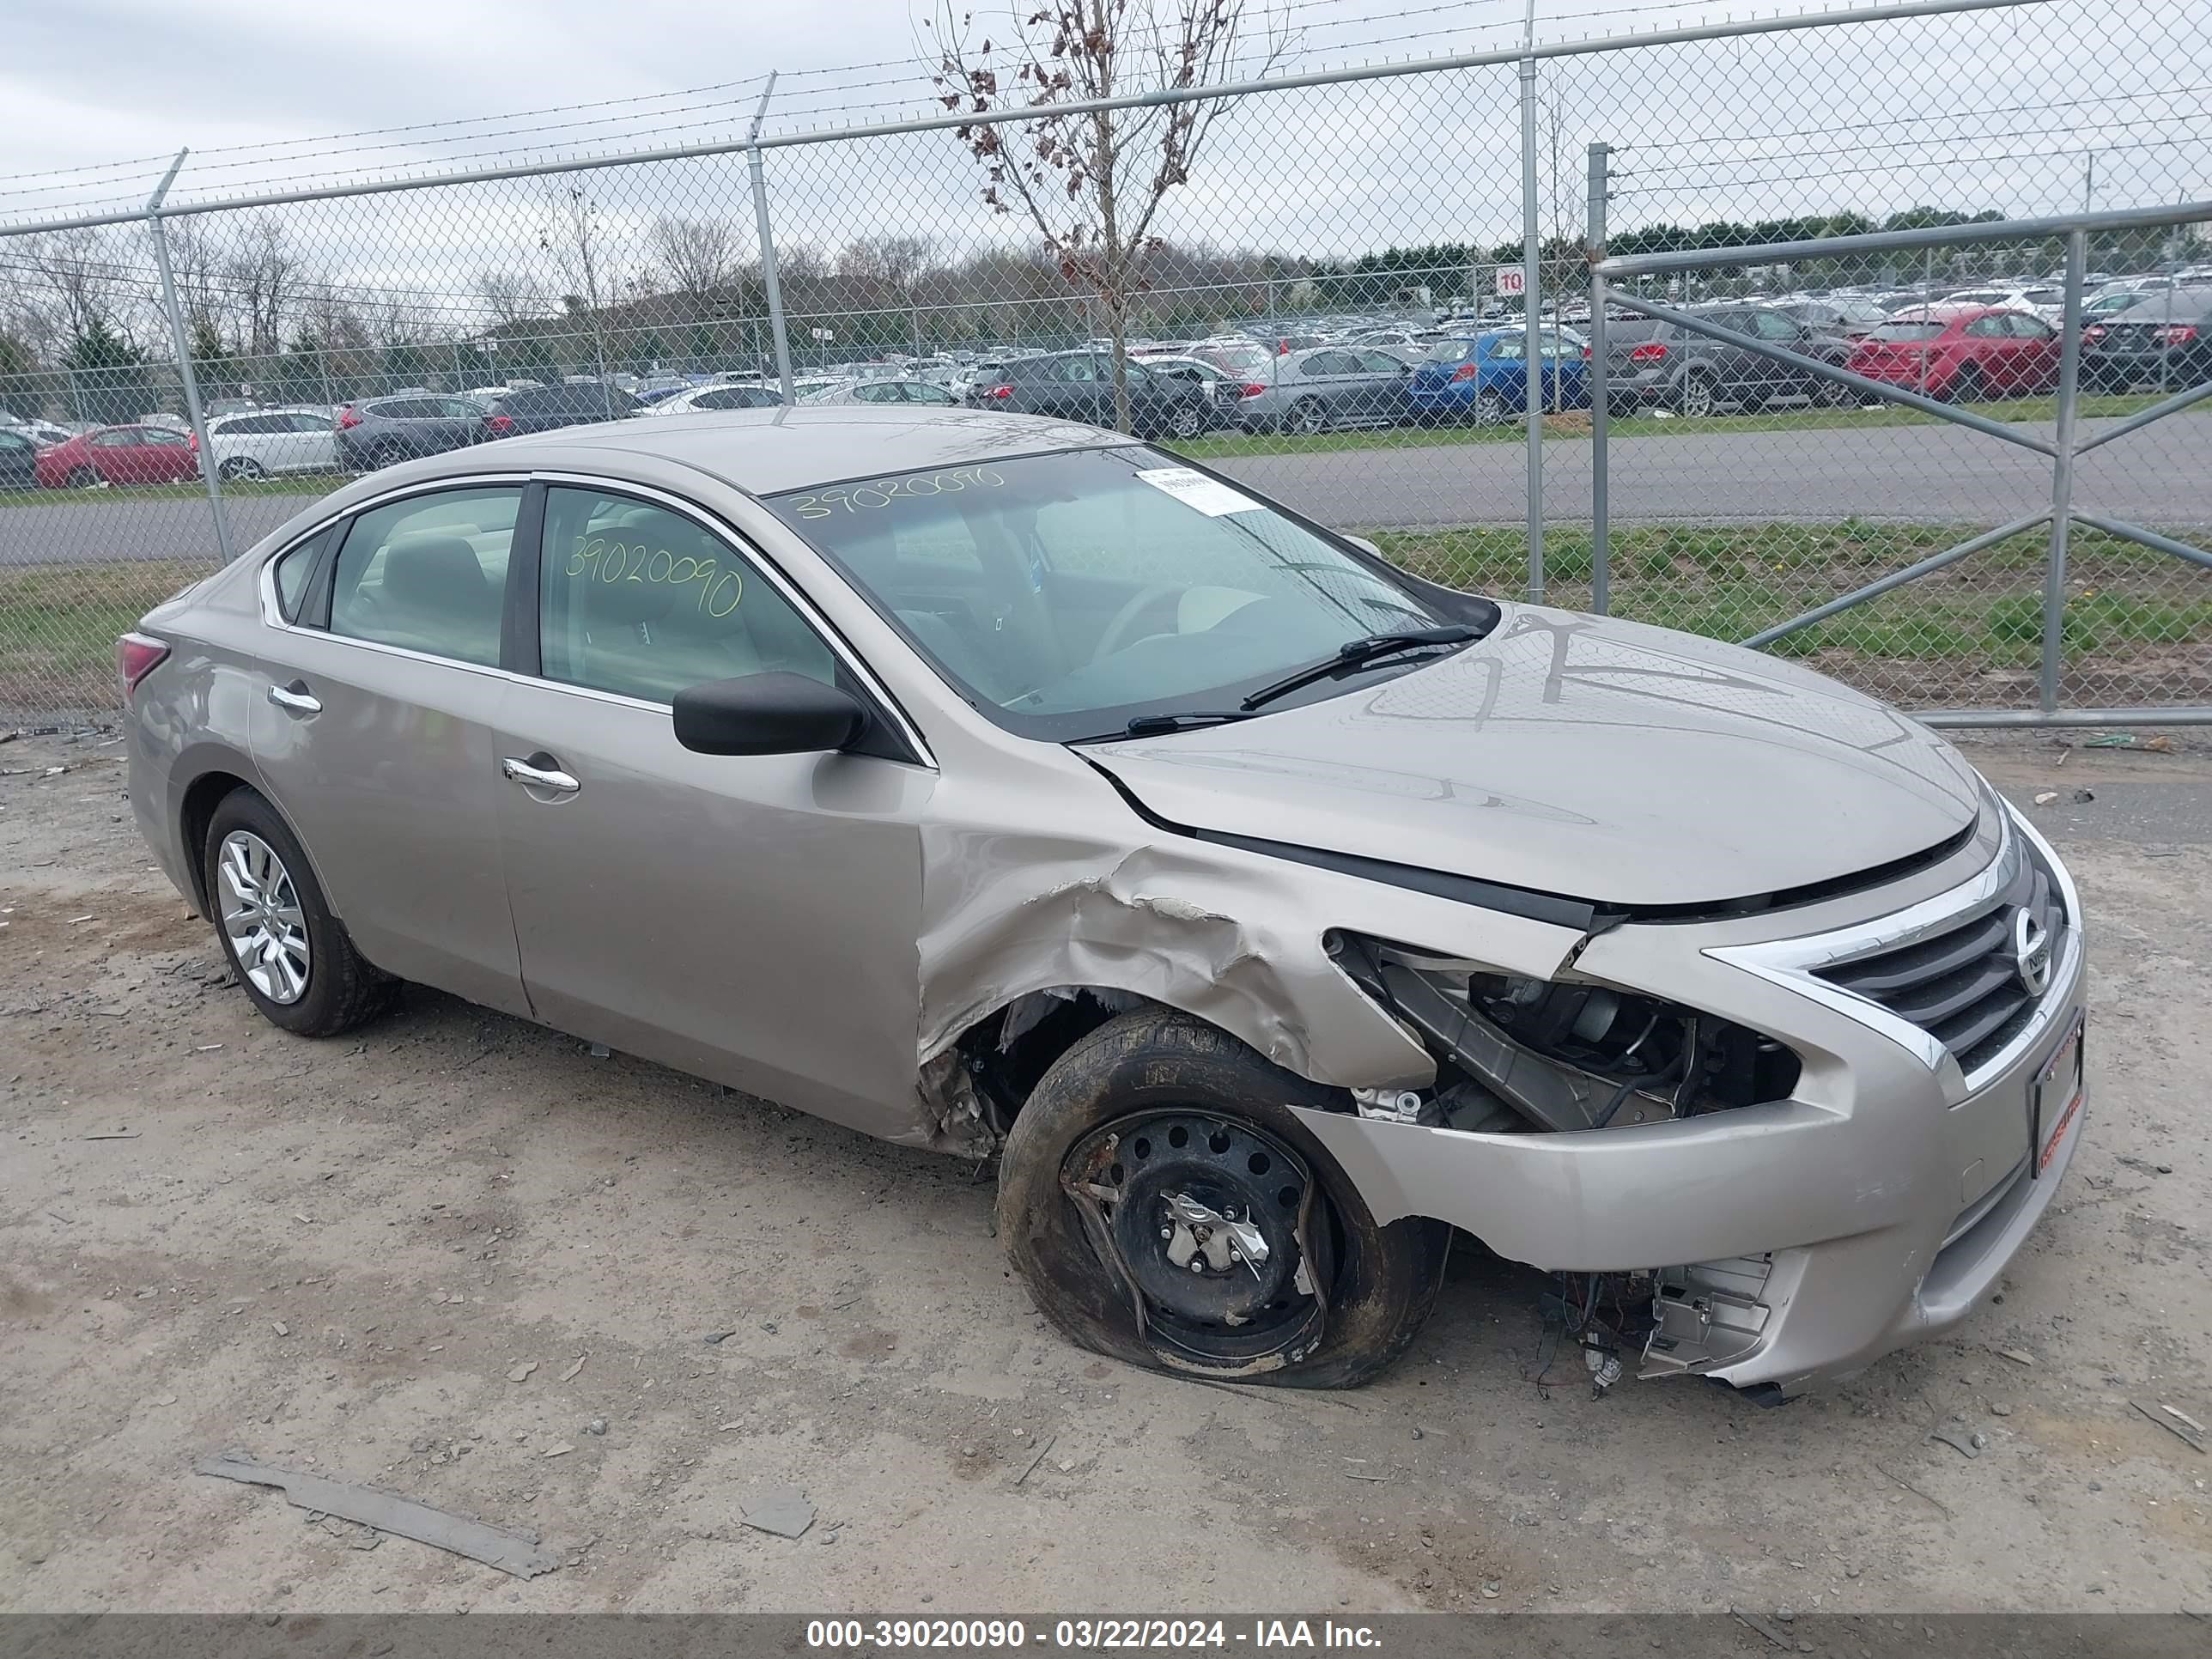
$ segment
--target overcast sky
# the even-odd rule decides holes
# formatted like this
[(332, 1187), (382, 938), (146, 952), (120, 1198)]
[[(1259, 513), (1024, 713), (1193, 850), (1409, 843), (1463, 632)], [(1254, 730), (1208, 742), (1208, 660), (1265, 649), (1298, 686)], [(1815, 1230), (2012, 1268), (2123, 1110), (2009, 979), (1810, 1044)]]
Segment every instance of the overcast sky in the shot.
[[(137, 204), (178, 145), (194, 149), (175, 200), (741, 135), (759, 76), (783, 70), (769, 131), (856, 120), (926, 98), (914, 23), (921, 0), (56, 0), (9, 7), (0, 70), (0, 220)], [(2022, 214), (2212, 195), (2212, 0), (2056, 0), (2020, 9), (1547, 61), (1541, 86), (1559, 104), (1559, 186), (1540, 179), (1544, 198), (1578, 229), (1584, 145), (1599, 139), (1617, 146), (1613, 224), (1938, 204)], [(1510, 66), (1272, 95), (1232, 106), (1159, 227), (1173, 238), (1329, 258), (1391, 243), (1502, 240), (1519, 234), (1516, 86)], [(920, 232), (952, 257), (1024, 238), (978, 203), (976, 164), (947, 133), (770, 151), (778, 236), (833, 249), (859, 234)], [(547, 210), (542, 185), (447, 189), (284, 209), (289, 230), (334, 280), (460, 294), (490, 264), (536, 247)], [(1520, 0), (1290, 0), (1296, 67), (1418, 58), (1509, 43), (1520, 30)], [(612, 240), (637, 251), (657, 217), (724, 216), (751, 227), (742, 164), (726, 157), (587, 174)], [(1539, 36), (1559, 38), (1751, 15), (1745, 0), (1669, 6), (1646, 0), (1545, 0)], [(228, 214), (203, 222), (234, 235), (246, 221)], [(451, 123), (437, 134), (377, 130)]]

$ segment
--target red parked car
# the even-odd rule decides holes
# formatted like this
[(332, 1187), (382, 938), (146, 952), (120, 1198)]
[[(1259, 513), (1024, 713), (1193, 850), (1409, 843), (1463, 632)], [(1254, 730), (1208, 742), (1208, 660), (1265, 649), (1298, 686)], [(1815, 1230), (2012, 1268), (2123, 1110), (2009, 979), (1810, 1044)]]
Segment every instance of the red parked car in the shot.
[(2056, 383), (2061, 357), (2059, 332), (2039, 317), (2024, 311), (1979, 305), (1936, 305), (1899, 312), (1881, 324), (1855, 347), (1847, 367), (1863, 376), (1953, 401), (1972, 403), (1996, 395), (2017, 395), (2048, 390)]
[(189, 434), (158, 425), (128, 425), (95, 428), (39, 451), (34, 461), (37, 483), (45, 488), (88, 487), (102, 482), (115, 484), (141, 484), (196, 479), (199, 477), (198, 458)]

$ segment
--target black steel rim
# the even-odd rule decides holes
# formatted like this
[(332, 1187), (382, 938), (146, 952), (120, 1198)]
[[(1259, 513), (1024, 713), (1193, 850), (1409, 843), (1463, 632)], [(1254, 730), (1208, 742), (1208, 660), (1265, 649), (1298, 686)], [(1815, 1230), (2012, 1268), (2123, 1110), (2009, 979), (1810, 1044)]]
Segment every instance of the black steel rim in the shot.
[(1133, 1115), (1092, 1132), (1073, 1149), (1063, 1164), (1062, 1183), (1075, 1202), (1090, 1205), (1101, 1224), (1091, 1237), (1116, 1258), (1112, 1264), (1141, 1301), (1143, 1322), (1154, 1341), (1207, 1367), (1246, 1366), (1279, 1354), (1293, 1362), (1316, 1343), (1326, 1320), (1327, 1291), (1342, 1242), (1335, 1212), (1304, 1158), (1275, 1137), (1243, 1119), (1191, 1108), (1169, 1107)]

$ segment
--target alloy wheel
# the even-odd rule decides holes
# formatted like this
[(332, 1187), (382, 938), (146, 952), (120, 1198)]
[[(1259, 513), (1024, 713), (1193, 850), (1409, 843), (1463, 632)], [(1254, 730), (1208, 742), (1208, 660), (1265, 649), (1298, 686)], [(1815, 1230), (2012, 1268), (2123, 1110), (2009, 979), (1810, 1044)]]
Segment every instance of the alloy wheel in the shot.
[(1114, 1258), (1141, 1306), (1142, 1322), (1158, 1341), (1208, 1367), (1240, 1364), (1279, 1353), (1296, 1358), (1316, 1340), (1327, 1319), (1326, 1290), (1335, 1251), (1330, 1203), (1304, 1159), (1275, 1137), (1240, 1119), (1193, 1109), (1166, 1108), (1119, 1120), (1088, 1135), (1071, 1150), (1061, 1169), (1062, 1188), (1095, 1218), (1092, 1242)]
[(1479, 394), (1475, 405), (1475, 418), (1478, 425), (1488, 426), (1503, 424), (1507, 417), (1507, 410), (1501, 396), (1494, 391), (1486, 390)]
[(1305, 400), (1293, 405), (1288, 424), (1292, 431), (1303, 434), (1317, 434), (1323, 430), (1327, 423), (1326, 416), (1320, 404), (1310, 400)]
[(1200, 410), (1194, 405), (1185, 404), (1176, 407), (1170, 418), (1170, 429), (1171, 436), (1184, 440), (1193, 439), (1200, 435), (1203, 424)]
[(1681, 394), (1682, 413), (1695, 419), (1711, 416), (1715, 412), (1716, 400), (1711, 383), (1702, 375), (1692, 375), (1684, 381)]
[(223, 838), (218, 856), (222, 928), (238, 968), (264, 997), (282, 1006), (295, 1002), (305, 994), (313, 963), (304, 915), (290, 874), (270, 843), (246, 830), (234, 830)]

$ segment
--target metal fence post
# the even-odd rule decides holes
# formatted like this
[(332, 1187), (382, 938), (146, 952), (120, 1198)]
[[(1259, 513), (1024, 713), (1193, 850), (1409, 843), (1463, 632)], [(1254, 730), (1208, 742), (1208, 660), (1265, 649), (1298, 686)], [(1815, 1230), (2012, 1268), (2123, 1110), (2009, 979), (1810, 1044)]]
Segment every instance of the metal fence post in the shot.
[(1609, 526), (1607, 337), (1607, 283), (1597, 267), (1604, 258), (1610, 147), (1601, 142), (1589, 145), (1587, 168), (1586, 252), (1590, 271), (1590, 362), (1589, 381), (1592, 415), (1592, 610), (1601, 616), (1609, 612)]
[(2068, 233), (2060, 373), (2057, 397), (2056, 450), (2053, 459), (2051, 540), (2044, 611), (2039, 679), (2039, 706), (2045, 714), (2057, 711), (2063, 650), (2063, 640), (2070, 520), (2070, 493), (2075, 452), (2075, 432), (2081, 335), (2081, 308), (2087, 264), (2087, 231), (2078, 228)]
[(1537, 194), (1536, 102), (1537, 60), (1533, 51), (1536, 0), (1528, 0), (1523, 56), (1519, 64), (1522, 187), (1523, 251), (1524, 400), (1526, 417), (1527, 484), (1528, 598), (1531, 603), (1541, 603), (1546, 591), (1543, 543), (1541, 340), (1537, 315), (1540, 303), (1540, 228)]
[(762, 280), (774, 342), (782, 403), (787, 406), (795, 403), (787, 330), (783, 310), (764, 178), (762, 153), (757, 141), (777, 77), (777, 71), (771, 70), (749, 131), (748, 165), (761, 250)]
[(201, 470), (210, 501), (219, 556), (225, 565), (232, 561), (234, 551), (218, 480), (219, 466), (206, 428), (194, 368), (160, 212), (162, 202), (189, 152), (180, 149), (147, 203), (146, 217), (161, 280), (164, 304), (188, 416), (195, 436)]

